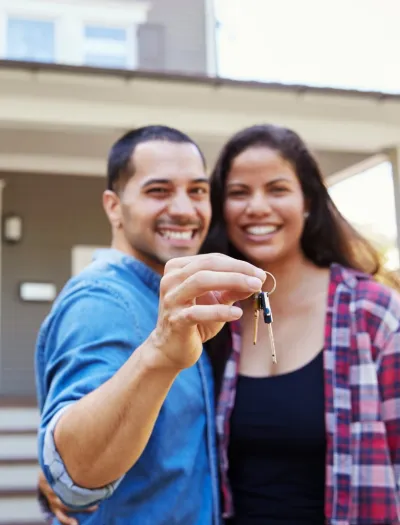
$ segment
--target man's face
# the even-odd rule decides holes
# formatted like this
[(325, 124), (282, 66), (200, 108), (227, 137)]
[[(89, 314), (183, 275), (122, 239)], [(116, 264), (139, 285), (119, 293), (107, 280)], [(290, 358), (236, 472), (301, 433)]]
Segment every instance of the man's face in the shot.
[(165, 263), (171, 258), (197, 254), (209, 228), (211, 212), (208, 177), (205, 172), (202, 159), (196, 147), (189, 143), (175, 143), (164, 141), (150, 141), (138, 145), (135, 150), (133, 161), (135, 172), (119, 195), (118, 213), (120, 225), (118, 237), (122, 237), (123, 249), (144, 262), (161, 274)]

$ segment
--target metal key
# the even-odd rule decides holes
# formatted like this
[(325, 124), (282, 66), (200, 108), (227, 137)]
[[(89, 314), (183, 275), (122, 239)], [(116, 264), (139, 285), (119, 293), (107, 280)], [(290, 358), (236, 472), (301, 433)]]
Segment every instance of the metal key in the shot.
[(272, 314), (269, 298), (269, 294), (266, 292), (259, 292), (253, 296), (254, 314), (254, 331), (253, 344), (256, 344), (257, 340), (258, 330), (259, 312), (262, 311), (263, 315), (264, 322), (268, 325), (268, 330), (271, 347), (272, 356), (272, 360), (275, 365), (277, 363), (276, 352), (273, 333), (272, 326), (273, 319)]

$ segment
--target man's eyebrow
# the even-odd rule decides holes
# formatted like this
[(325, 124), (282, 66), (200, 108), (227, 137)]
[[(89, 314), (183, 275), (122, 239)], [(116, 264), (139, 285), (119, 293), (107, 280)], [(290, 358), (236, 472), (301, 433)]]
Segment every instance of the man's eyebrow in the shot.
[[(158, 178), (160, 179), (150, 179), (145, 182), (142, 186), (143, 188), (154, 184), (164, 184), (164, 185), (173, 183), (173, 179), (164, 179)], [(200, 177), (202, 178), (193, 179), (189, 180), (188, 183), (193, 184), (205, 184), (210, 185), (210, 180), (206, 177)]]
[(143, 183), (142, 187), (144, 187), (155, 184), (170, 184), (172, 181), (169, 179), (150, 179)]

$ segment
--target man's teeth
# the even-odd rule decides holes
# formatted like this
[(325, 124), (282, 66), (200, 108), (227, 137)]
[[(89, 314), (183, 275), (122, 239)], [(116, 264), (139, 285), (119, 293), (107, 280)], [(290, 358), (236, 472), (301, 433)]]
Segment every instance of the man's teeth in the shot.
[(246, 228), (246, 232), (252, 235), (266, 235), (274, 232), (278, 229), (277, 226), (251, 226)]
[(163, 237), (169, 239), (190, 240), (193, 236), (193, 230), (187, 231), (177, 231), (165, 230), (160, 232)]

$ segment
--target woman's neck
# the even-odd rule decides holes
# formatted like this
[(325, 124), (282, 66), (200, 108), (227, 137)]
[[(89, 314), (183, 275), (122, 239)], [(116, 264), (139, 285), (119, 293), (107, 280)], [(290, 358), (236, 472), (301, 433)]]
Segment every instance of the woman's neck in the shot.
[[(279, 308), (284, 307), (287, 302), (301, 304), (309, 297), (326, 291), (326, 283), (329, 270), (325, 268), (319, 268), (312, 262), (305, 258), (304, 254), (300, 253), (295, 256), (288, 257), (286, 260), (277, 261), (276, 263), (262, 266), (265, 270), (271, 273), (276, 279), (276, 290), (271, 297), (271, 301)], [(268, 291), (272, 288), (272, 278), (267, 278), (264, 285), (263, 290)]]

